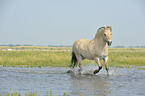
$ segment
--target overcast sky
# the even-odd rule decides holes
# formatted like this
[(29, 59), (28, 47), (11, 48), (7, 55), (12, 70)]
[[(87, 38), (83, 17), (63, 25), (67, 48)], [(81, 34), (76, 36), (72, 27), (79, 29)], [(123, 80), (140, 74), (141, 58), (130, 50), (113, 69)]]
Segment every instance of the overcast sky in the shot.
[(113, 43), (112, 46), (117, 46), (121, 45), (126, 46), (145, 46), (145, 0), (0, 0), (0, 45), (5, 44), (22, 44), (45, 45), (72, 45), (75, 40), (80, 39), (93, 39), (95, 35), (98, 28), (105, 25), (109, 25), (112, 26), (112, 39)]

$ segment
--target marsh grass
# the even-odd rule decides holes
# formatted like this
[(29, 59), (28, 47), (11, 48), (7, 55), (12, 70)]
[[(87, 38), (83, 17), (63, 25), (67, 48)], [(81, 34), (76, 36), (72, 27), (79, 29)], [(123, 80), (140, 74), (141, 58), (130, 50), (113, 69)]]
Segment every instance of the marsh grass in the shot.
[(118, 67), (122, 67), (123, 65), (127, 67), (130, 66), (145, 66), (145, 48), (110, 48), (109, 51), (109, 65), (112, 66)]
[[(23, 96), (20, 92), (12, 92), (11, 94), (7, 92), (7, 93), (0, 94), (0, 96)], [(25, 95), (24, 96), (38, 96), (37, 93), (38, 92), (28, 92), (30, 93), (25, 93)], [(45, 96), (54, 96), (51, 90), (50, 93), (48, 90)], [(57, 96), (71, 96), (69, 95), (65, 92), (62, 92), (64, 93), (60, 95), (60, 94)], [(39, 96), (40, 96), (40, 95), (39, 94)]]
[(48, 66), (53, 67), (65, 67), (69, 65), (70, 63), (70, 54), (71, 56), (70, 52), (60, 51), (55, 52), (57, 51), (52, 52), (54, 51), (1, 51), (0, 54), (0, 65), (7, 66), (11, 66), (13, 67), (18, 66), (22, 66), (24, 65), (28, 67), (39, 67), (43, 66), (44, 67)]
[[(64, 51), (67, 50), (72, 50), (69, 48), (62, 48), (66, 50), (63, 50), (56, 47), (52, 50), (58, 50), (56, 51), (33, 51), (28, 50), (26, 51), (0, 51), (0, 65), (3, 66), (9, 66), (16, 67), (14, 66), (25, 67), (49, 67), (67, 67), (70, 65), (71, 59), (71, 51)], [(137, 66), (145, 66), (145, 48), (109, 48), (109, 66), (114, 67), (120, 67)], [(88, 60), (84, 60), (83, 63), (83, 65), (93, 64), (98, 65), (94, 62), (96, 61)], [(101, 61), (101, 62), (104, 67), (103, 61)]]

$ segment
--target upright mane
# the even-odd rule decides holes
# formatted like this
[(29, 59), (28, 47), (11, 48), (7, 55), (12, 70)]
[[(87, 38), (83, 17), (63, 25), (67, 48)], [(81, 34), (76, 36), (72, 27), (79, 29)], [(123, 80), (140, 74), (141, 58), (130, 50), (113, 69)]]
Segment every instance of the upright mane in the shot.
[(98, 36), (99, 36), (101, 32), (105, 30), (105, 27), (100, 27), (97, 31), (95, 37), (96, 39), (97, 37)]
[(103, 26), (105, 27), (100, 27), (97, 31), (95, 37), (96, 38), (100, 33), (106, 29), (108, 30), (109, 27), (111, 33), (112, 31), (112, 27), (110, 26)]

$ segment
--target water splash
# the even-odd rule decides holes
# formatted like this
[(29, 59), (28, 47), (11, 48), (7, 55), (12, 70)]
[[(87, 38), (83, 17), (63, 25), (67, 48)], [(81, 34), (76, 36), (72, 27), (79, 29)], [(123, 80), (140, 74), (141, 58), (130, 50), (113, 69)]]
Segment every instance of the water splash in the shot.
[(104, 68), (101, 69), (99, 73), (95, 74), (94, 73), (95, 70), (99, 68), (98, 67), (94, 65), (88, 64), (87, 66), (83, 66), (82, 69), (81, 73), (79, 70), (79, 67), (77, 67), (73, 69), (70, 69), (66, 72), (69, 73), (77, 75), (117, 75), (121, 76), (124, 74), (120, 71), (118, 71), (119, 69), (111, 67), (109, 71), (109, 72), (108, 74)]
[[(98, 74), (94, 75), (92, 72), (98, 68), (96, 65), (90, 65), (84, 66), (81, 74), (80, 75), (78, 71), (78, 67), (74, 69), (70, 69), (62, 67), (48, 67), (36, 68), (38, 67), (30, 68), (9, 67), (0, 67), (0, 77), (1, 75), (0, 82), (0, 90), (1, 88), (0, 93), (13, 92), (15, 91), (13, 90), (19, 91), (17, 92), (21, 91), (23, 95), (29, 91), (36, 92), (38, 91), (37, 95), (47, 95), (43, 93), (45, 93), (49, 90), (52, 90), (56, 96), (61, 92), (68, 92), (70, 95), (75, 96), (82, 95), (80, 96), (89, 95), (96, 95), (94, 96), (101, 95), (111, 95), (115, 96), (119, 94), (122, 96), (125, 95), (140, 95), (145, 96), (145, 90), (144, 92), (145, 86), (144, 87), (145, 81), (145, 70), (140, 70), (132, 68), (133, 69), (121, 68), (109, 67), (109, 77), (104, 67)], [(66, 73), (69, 69), (70, 73)], [(125, 90), (128, 89), (130, 90)]]
[[(11, 67), (1, 67), (0, 70), (1, 71), (18, 72), (19, 73), (27, 73), (42, 74), (63, 74), (70, 73), (76, 75), (108, 75), (105, 69), (103, 68), (101, 69), (99, 73), (95, 74), (94, 73), (93, 74), (94, 70), (98, 69), (98, 66), (89, 64), (87, 66), (83, 66), (82, 70), (83, 69), (81, 72), (77, 70), (79, 70), (79, 67), (77, 67), (73, 69), (69, 69), (62, 67), (48, 67), (36, 68), (38, 67), (32, 68), (27, 68)], [(124, 74), (122, 73), (125, 69), (118, 68), (112, 67), (110, 67), (109, 70), (109, 75), (118, 75), (122, 76)]]

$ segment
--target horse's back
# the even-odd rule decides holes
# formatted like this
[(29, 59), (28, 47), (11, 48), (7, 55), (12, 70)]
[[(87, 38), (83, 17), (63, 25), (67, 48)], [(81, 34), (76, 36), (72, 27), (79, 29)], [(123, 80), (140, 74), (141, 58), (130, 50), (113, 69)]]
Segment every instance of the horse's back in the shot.
[(85, 58), (87, 59), (91, 59), (92, 58), (89, 51), (89, 46), (90, 40), (86, 39), (78, 39), (80, 40), (76, 40), (73, 45), (72, 50), (74, 52), (79, 54)]
[(75, 41), (73, 45), (73, 48), (84, 48), (88, 47), (88, 45), (90, 41), (91, 40), (85, 39), (79, 39)]

